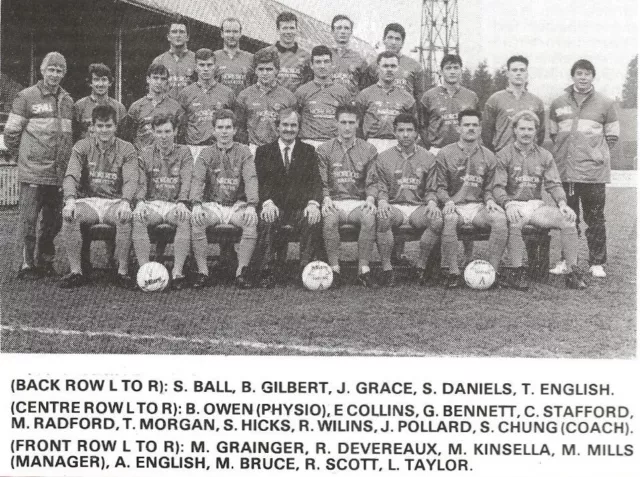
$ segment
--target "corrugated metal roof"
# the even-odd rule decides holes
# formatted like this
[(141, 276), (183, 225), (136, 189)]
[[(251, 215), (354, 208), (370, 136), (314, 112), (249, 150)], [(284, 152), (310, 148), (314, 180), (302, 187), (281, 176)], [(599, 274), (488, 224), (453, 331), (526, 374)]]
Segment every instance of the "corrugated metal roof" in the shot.
[[(300, 31), (299, 43), (304, 48), (309, 50), (320, 43), (331, 47), (334, 43), (330, 25), (278, 2), (273, 0), (145, 0), (125, 0), (127, 2), (171, 14), (177, 14), (219, 27), (222, 20), (227, 17), (236, 17), (240, 19), (243, 25), (243, 35), (270, 44), (275, 42), (278, 38), (275, 23), (277, 15), (284, 11), (292, 11), (298, 16)], [(376, 54), (373, 46), (361, 39), (352, 36), (351, 47), (367, 58), (372, 58)]]

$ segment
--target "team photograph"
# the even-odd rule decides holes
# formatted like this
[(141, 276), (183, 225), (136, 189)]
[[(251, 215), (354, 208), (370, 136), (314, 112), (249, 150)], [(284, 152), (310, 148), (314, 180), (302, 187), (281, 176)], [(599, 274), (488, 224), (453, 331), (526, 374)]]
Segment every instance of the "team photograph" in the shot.
[[(0, 97), (4, 124), (0, 163), (0, 352), (43, 353), (419, 356), (487, 356), (541, 358), (633, 358), (636, 354), (637, 28), (619, 28), (631, 41), (614, 79), (607, 56), (613, 52), (521, 41), (516, 28), (504, 32), (505, 53), (496, 59), (475, 43), (466, 57), (465, 30), (473, 28), (470, 6), (438, 11), (439, 0), (401, 1), (397, 13), (368, 22), (367, 13), (329, 3), (263, 0), (212, 2), (169, 0), (62, 2), (62, 8), (8, 0), (1, 2)], [(562, 50), (548, 66), (539, 61), (541, 48), (549, 57)], [(474, 48), (484, 54), (476, 70)], [(411, 2), (424, 16), (408, 14)]]

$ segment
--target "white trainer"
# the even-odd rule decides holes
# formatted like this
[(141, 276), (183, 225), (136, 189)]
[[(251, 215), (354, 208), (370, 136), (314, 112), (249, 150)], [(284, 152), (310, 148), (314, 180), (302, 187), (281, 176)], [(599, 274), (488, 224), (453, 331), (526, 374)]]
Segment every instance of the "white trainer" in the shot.
[(568, 268), (565, 260), (561, 260), (563, 261), (558, 262), (554, 268), (549, 270), (549, 273), (556, 275), (567, 274), (568, 272)]
[(606, 274), (604, 270), (602, 265), (593, 265), (590, 267), (590, 271), (593, 277), (598, 278), (605, 278)]

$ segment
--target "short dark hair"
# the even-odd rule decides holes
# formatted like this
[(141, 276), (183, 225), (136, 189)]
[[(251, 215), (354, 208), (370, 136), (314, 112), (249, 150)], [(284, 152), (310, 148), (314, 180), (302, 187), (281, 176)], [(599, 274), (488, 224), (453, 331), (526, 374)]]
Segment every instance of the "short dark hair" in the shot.
[(170, 122), (173, 128), (175, 132), (177, 128), (178, 124), (178, 120), (176, 116), (170, 113), (158, 113), (152, 117), (151, 124), (153, 128), (163, 125)]
[(188, 22), (186, 18), (179, 15), (177, 15), (173, 17), (166, 23), (166, 31), (167, 35), (169, 34), (171, 29), (172, 25), (176, 24), (185, 26), (186, 31), (188, 36), (189, 34), (189, 30), (190, 30)]
[(236, 114), (232, 111), (228, 109), (221, 109), (216, 111), (213, 117), (213, 122), (214, 128), (218, 120), (230, 119), (232, 120), (232, 124), (235, 128), (237, 125), (237, 118)]
[(448, 64), (456, 64), (460, 66), (461, 68), (463, 65), (462, 60), (460, 56), (456, 54), (446, 54), (442, 59), (440, 64), (440, 68), (442, 69)]
[(109, 81), (113, 83), (113, 76), (110, 68), (106, 65), (102, 63), (92, 63), (88, 69), (88, 77), (87, 79), (90, 84), (92, 80), (94, 75), (98, 77), (108, 77)]
[(404, 43), (406, 36), (406, 32), (403, 26), (398, 23), (391, 23), (386, 26), (384, 30), (383, 37), (384, 38), (386, 37), (389, 31), (393, 31), (400, 34), (401, 37)]
[(280, 23), (294, 21), (298, 26), (298, 20), (297, 16), (293, 13), (288, 11), (284, 11), (279, 14), (276, 19), (276, 26), (278, 30), (280, 27)]
[(117, 124), (117, 115), (116, 111), (112, 106), (108, 105), (98, 105), (93, 109), (92, 114), (92, 123), (95, 124), (99, 120), (105, 122), (109, 121), (109, 118), (113, 120), (114, 124)]
[(418, 122), (415, 116), (411, 114), (407, 113), (402, 113), (400, 114), (399, 114), (395, 117), (393, 122), (394, 130), (397, 128), (398, 124), (403, 123), (412, 123), (416, 131), (418, 131)]
[(379, 64), (382, 58), (395, 58), (399, 61), (399, 57), (396, 53), (389, 51), (384, 51), (380, 53), (379, 53), (377, 57), (376, 63)]
[(511, 122), (512, 128), (514, 129), (517, 127), (518, 123), (521, 119), (534, 122), (536, 129), (538, 130), (540, 126), (540, 121), (537, 115), (533, 112), (529, 110), (522, 110), (517, 113), (512, 117)]
[(223, 32), (225, 23), (230, 22), (234, 22), (238, 23), (240, 29), (240, 33), (242, 33), (242, 24), (240, 20), (238, 18), (234, 17), (228, 17), (224, 19), (223, 18), (220, 28)]
[(572, 78), (574, 76), (577, 69), (583, 69), (592, 73), (595, 78), (596, 74), (596, 71), (594, 65), (588, 60), (584, 59), (580, 59), (573, 64), (571, 70), (571, 74)]
[(481, 113), (477, 110), (473, 109), (466, 109), (458, 113), (458, 124), (460, 124), (463, 118), (472, 116), (478, 118), (479, 121), (481, 121), (482, 117)]
[(278, 128), (282, 118), (287, 117), (291, 114), (294, 113), (296, 114), (298, 120), (298, 124), (300, 127), (301, 121), (302, 119), (300, 114), (296, 109), (288, 107), (289, 108), (284, 108), (279, 110), (277, 113), (275, 121), (276, 128), (277, 126)]
[(527, 67), (528, 69), (529, 64), (529, 60), (525, 57), (521, 55), (515, 55), (510, 57), (507, 61), (507, 69), (509, 69), (511, 64), (515, 62), (519, 62), (524, 63)]
[(328, 55), (332, 60), (332, 53), (330, 49), (325, 45), (318, 45), (313, 48), (311, 52), (311, 62), (313, 62), (314, 57), (319, 56), (323, 56)]
[(337, 107), (335, 113), (335, 119), (338, 120), (341, 114), (352, 114), (356, 115), (358, 122), (361, 118), (361, 115), (358, 109), (355, 105), (351, 104), (342, 104)]
[(146, 76), (149, 77), (155, 74), (160, 75), (166, 76), (168, 80), (169, 76), (169, 72), (166, 66), (162, 64), (158, 63), (152, 63), (148, 68)]
[(342, 14), (338, 14), (333, 17), (331, 24), (331, 28), (332, 32), (334, 29), (335, 23), (342, 20), (346, 20), (350, 22), (351, 27), (353, 30), (354, 23), (352, 19), (351, 19), (347, 16)]
[(211, 49), (205, 48), (201, 48), (196, 51), (195, 56), (195, 60), (206, 60), (213, 57), (215, 61), (215, 58), (214, 53)]
[(277, 51), (272, 49), (263, 49), (255, 53), (254, 58), (254, 67), (257, 67), (257, 65), (267, 63), (273, 63), (274, 67), (278, 70), (280, 69), (280, 63), (279, 56)]

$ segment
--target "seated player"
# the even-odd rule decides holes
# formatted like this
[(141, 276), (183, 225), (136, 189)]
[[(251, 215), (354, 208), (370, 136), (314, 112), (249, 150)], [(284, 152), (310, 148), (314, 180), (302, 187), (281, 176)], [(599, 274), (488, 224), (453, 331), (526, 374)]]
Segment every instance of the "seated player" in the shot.
[(193, 159), (188, 146), (174, 144), (177, 130), (177, 121), (174, 115), (160, 114), (154, 117), (151, 123), (155, 137), (155, 144), (142, 149), (140, 156), (140, 176), (136, 207), (133, 213), (133, 243), (137, 259), (140, 266), (148, 262), (150, 255), (150, 242), (147, 227), (167, 223), (177, 226), (174, 241), (174, 262), (171, 285), (172, 289), (182, 289), (186, 285), (183, 269), (191, 244), (190, 212), (187, 207), (193, 166)]
[(236, 273), (236, 287), (245, 289), (252, 285), (247, 269), (257, 242), (257, 220), (256, 207), (258, 203), (258, 184), (253, 156), (248, 146), (234, 142), (233, 138), (237, 132), (237, 118), (233, 112), (225, 109), (216, 112), (214, 119), (214, 135), (217, 143), (204, 149), (195, 162), (190, 195), (192, 206), (192, 240), (194, 257), (197, 263), (198, 273), (193, 286), (199, 288), (204, 286), (208, 280), (206, 227), (222, 224), (231, 224), (242, 228), (242, 236), (238, 251), (238, 267)]
[[(537, 115), (527, 110), (523, 110), (515, 115), (512, 121), (515, 141), (504, 148), (497, 153), (498, 171), (493, 192), (497, 203), (505, 208), (509, 227), (509, 236), (507, 244), (507, 253), (513, 272), (518, 274), (514, 278), (522, 289), (527, 289), (526, 270), (522, 265), (522, 258), (525, 247), (522, 235), (522, 227), (528, 223), (543, 228), (560, 228), (562, 251), (568, 267), (566, 282), (567, 287), (575, 289), (585, 289), (586, 285), (577, 269), (577, 256), (578, 238), (575, 224), (576, 214), (567, 204), (566, 197), (557, 168), (551, 153), (536, 144), (539, 120)], [(542, 184), (556, 203), (557, 207), (545, 205), (541, 194)]]
[(63, 226), (62, 233), (66, 248), (71, 272), (59, 281), (60, 288), (72, 288), (81, 286), (86, 283), (87, 277), (82, 274), (81, 259), (82, 238), (81, 226), (102, 223), (110, 224), (116, 226), (116, 254), (118, 265), (116, 284), (124, 288), (133, 288), (135, 284), (128, 275), (129, 255), (131, 243), (131, 203), (134, 199), (138, 186), (139, 175), (137, 155), (133, 145), (116, 137), (117, 114), (114, 108), (108, 104), (95, 107), (92, 113), (93, 135), (81, 140), (74, 145), (63, 182), (65, 205), (63, 209)]
[(496, 203), (492, 193), (497, 162), (492, 152), (479, 143), (481, 128), (480, 124), (481, 114), (475, 110), (463, 110), (458, 116), (460, 138), (458, 142), (446, 146), (440, 150), (437, 156), (437, 194), (439, 201), (443, 204), (444, 226), (442, 237), (443, 258), (450, 269), (446, 282), (447, 288), (457, 288), (463, 284), (458, 263), (458, 247), (457, 228), (465, 223), (480, 228), (491, 228), (489, 243), (489, 261), (496, 271), (496, 285), (510, 286), (499, 272), (499, 264), (506, 245), (508, 230), (504, 210)]
[(367, 288), (373, 286), (369, 265), (375, 240), (376, 213), (375, 198), (376, 190), (374, 186), (365, 187), (369, 169), (373, 168), (377, 155), (376, 147), (355, 136), (360, 118), (355, 106), (338, 106), (335, 113), (338, 131), (338, 136), (320, 145), (317, 150), (319, 169), (323, 184), (323, 200), (322, 207), (324, 240), (329, 263), (334, 273), (333, 287), (341, 285), (339, 259), (340, 237), (339, 224), (356, 224), (360, 226), (358, 245), (358, 282)]
[(393, 229), (409, 223), (414, 229), (424, 229), (420, 242), (420, 253), (416, 265), (418, 277), (423, 283), (427, 283), (426, 262), (433, 247), (438, 243), (443, 225), (442, 213), (437, 205), (436, 190), (436, 165), (434, 156), (416, 143), (418, 136), (418, 127), (417, 120), (413, 115), (401, 113), (394, 120), (394, 131), (398, 144), (379, 154), (374, 171), (370, 175), (369, 182), (375, 182), (378, 201), (377, 218), (377, 236), (383, 271), (381, 285), (390, 287), (395, 283), (391, 258), (394, 240)]

